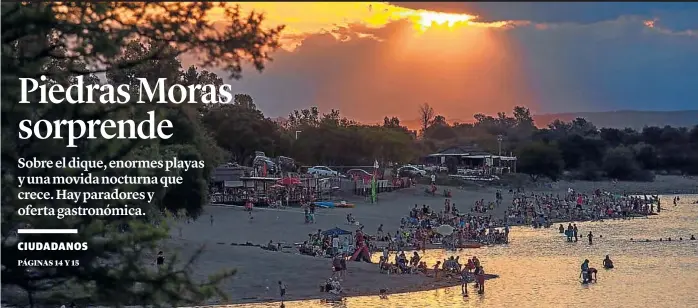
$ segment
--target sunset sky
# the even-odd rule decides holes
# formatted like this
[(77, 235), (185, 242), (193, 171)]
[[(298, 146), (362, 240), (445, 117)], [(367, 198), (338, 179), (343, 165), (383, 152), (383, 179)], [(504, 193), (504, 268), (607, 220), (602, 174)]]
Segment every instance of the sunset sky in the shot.
[(511, 110), (513, 105), (526, 105), (535, 113), (578, 111), (601, 111), (627, 109), (656, 110), (698, 109), (698, 3), (440, 3), (436, 2), (386, 3), (248, 3), (239, 4), (245, 9), (266, 13), (268, 25), (285, 24), (284, 49), (276, 52), (272, 63), (260, 74), (252, 70), (244, 71), (243, 79), (230, 81), (236, 91), (252, 95), (257, 105), (270, 117), (283, 116), (295, 109), (316, 105), (324, 111), (335, 108), (345, 115), (363, 121), (377, 121), (388, 115), (408, 119), (417, 118), (418, 105), (427, 102), (447, 118), (468, 121), (475, 112), (492, 113)]

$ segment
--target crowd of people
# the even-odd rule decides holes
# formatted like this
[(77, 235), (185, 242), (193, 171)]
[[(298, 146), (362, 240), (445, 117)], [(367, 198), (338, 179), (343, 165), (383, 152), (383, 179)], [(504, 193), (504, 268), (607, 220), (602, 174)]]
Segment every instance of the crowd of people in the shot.
[[(507, 225), (501, 221), (496, 221), (490, 216), (460, 213), (456, 206), (446, 199), (443, 211), (435, 211), (429, 206), (423, 204), (421, 208), (415, 204), (408, 216), (402, 218), (399, 230), (392, 237), (389, 232), (384, 238), (389, 241), (389, 247), (396, 250), (410, 247), (423, 250), (430, 244), (436, 245), (440, 244), (447, 248), (454, 249), (468, 247), (473, 244), (498, 244), (507, 243), (509, 229)], [(444, 225), (451, 228), (453, 232), (439, 232)]]
[(301, 254), (321, 257), (333, 257), (342, 252), (346, 253), (346, 249), (351, 246), (350, 237), (345, 236), (340, 238), (338, 235), (327, 234), (323, 234), (322, 230), (318, 229), (316, 233), (308, 234), (308, 239), (298, 246), (299, 251)]
[(615, 195), (597, 190), (592, 194), (582, 194), (570, 189), (567, 194), (562, 195), (527, 193), (520, 191), (512, 191), (513, 197), (512, 205), (508, 207), (505, 215), (507, 223), (532, 225), (536, 227), (549, 227), (554, 221), (572, 221), (595, 220), (622, 218), (628, 218), (640, 215), (649, 215), (661, 211), (661, 205), (658, 198), (654, 196), (625, 196)]

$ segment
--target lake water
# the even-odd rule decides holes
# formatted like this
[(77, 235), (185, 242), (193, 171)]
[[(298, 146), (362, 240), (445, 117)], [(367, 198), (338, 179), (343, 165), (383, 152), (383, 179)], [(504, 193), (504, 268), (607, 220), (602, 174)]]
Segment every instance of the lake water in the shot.
[[(471, 287), (470, 298), (462, 298), (459, 287), (392, 295), (385, 299), (373, 296), (347, 298), (343, 303), (327, 304), (317, 300), (286, 302), (288, 308), (342, 307), (351, 308), (417, 307), (421, 308), (438, 307), (606, 307), (698, 307), (698, 241), (688, 241), (691, 234), (698, 236), (698, 204), (692, 204), (698, 197), (694, 196), (683, 196), (680, 204), (674, 208), (672, 201), (673, 196), (662, 196), (662, 214), (653, 217), (599, 222), (578, 223), (581, 237), (577, 243), (567, 243), (564, 236), (558, 233), (556, 226), (550, 229), (514, 228), (510, 234), (511, 243), (507, 246), (500, 246), (451, 252), (440, 250), (427, 251), (424, 256), (428, 265), (452, 255), (460, 255), (463, 260), (475, 254), (481, 260), (486, 272), (500, 275), (500, 278), (487, 281), (485, 295), (477, 295)], [(610, 255), (616, 268), (608, 271), (600, 269), (597, 282), (589, 285), (580, 285), (579, 268), (583, 259), (589, 259), (593, 268), (602, 269), (602, 260), (606, 254)], [(278, 303), (217, 306), (242, 308), (280, 307)], [(595, 236), (593, 245), (588, 245), (585, 235), (591, 230)], [(673, 241), (657, 241), (660, 237), (665, 239), (671, 237)], [(638, 239), (650, 239), (652, 242), (637, 242)]]

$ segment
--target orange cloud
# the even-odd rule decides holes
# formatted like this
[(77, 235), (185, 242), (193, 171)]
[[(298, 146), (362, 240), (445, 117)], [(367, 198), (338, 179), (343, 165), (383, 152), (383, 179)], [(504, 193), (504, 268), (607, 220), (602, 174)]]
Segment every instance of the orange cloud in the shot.
[[(417, 35), (432, 27), (451, 28), (468, 26), (469, 27), (505, 27), (511, 23), (506, 21), (487, 23), (477, 21), (477, 16), (466, 14), (457, 14), (411, 9), (389, 4), (384, 2), (247, 2), (242, 3), (232, 3), (228, 5), (240, 5), (244, 12), (255, 11), (265, 13), (267, 26), (285, 25), (283, 42), (285, 48), (290, 50), (295, 49), (305, 35), (320, 33), (335, 33), (338, 29), (351, 25), (363, 25), (369, 28), (380, 28), (397, 21), (406, 20), (410, 22)], [(218, 14), (214, 13), (210, 16), (213, 19), (222, 17), (222, 9), (218, 9)]]

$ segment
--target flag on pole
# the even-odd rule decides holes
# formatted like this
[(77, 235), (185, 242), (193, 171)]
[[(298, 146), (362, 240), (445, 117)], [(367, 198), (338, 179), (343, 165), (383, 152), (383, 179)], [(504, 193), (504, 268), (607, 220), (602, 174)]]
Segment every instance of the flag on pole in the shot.
[(375, 175), (374, 173), (374, 176), (372, 180), (371, 187), (371, 194), (372, 202), (375, 203), (377, 198), (376, 183), (377, 185)]
[(376, 184), (377, 178), (377, 171), (379, 167), (377, 160), (375, 160), (374, 163), (374, 169), (371, 186), (371, 198), (373, 203), (375, 203), (377, 199), (377, 182)]

